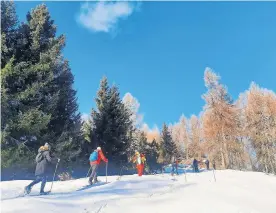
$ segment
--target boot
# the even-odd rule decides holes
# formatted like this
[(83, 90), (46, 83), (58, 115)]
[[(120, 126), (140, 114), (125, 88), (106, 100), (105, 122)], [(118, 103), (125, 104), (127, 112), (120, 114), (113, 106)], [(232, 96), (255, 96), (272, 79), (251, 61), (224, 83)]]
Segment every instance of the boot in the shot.
[(29, 194), (31, 191), (31, 187), (27, 186), (24, 188), (24, 194)]
[(48, 192), (46, 192), (42, 191), (41, 190), (40, 195), (46, 195), (50, 193)]

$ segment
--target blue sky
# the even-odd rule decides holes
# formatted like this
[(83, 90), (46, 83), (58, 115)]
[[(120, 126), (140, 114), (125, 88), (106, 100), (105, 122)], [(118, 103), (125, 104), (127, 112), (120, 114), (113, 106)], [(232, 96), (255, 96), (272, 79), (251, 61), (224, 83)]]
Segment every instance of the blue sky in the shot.
[[(232, 97), (236, 99), (240, 93), (249, 88), (250, 83), (254, 81), (261, 86), (276, 91), (276, 2), (170, 2), (116, 3), (112, 5), (105, 3), (63, 2), (46, 2), (52, 17), (58, 27), (58, 33), (66, 35), (67, 40), (64, 55), (69, 60), (72, 71), (75, 76), (75, 87), (77, 91), (80, 112), (88, 114), (95, 105), (94, 100), (101, 76), (106, 75), (110, 82), (118, 85), (122, 96), (129, 91), (140, 103), (140, 111), (144, 116), (144, 120), (151, 127), (155, 124), (161, 127), (163, 122), (172, 123), (177, 121), (183, 112), (188, 118), (192, 114), (198, 115), (205, 103), (201, 97), (206, 91), (203, 80), (204, 69), (209, 66), (222, 77), (222, 81), (227, 87)], [(21, 21), (25, 20), (25, 13), (36, 6), (40, 2), (16, 2), (17, 12)]]

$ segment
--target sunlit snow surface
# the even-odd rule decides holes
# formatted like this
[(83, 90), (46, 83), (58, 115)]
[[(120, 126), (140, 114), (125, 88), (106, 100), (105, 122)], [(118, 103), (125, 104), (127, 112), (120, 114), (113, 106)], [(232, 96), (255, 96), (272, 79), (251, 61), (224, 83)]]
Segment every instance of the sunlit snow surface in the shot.
[[(105, 184), (106, 177), (97, 177), (103, 182), (87, 189), (82, 188), (89, 182), (86, 178), (68, 181), (60, 181), (54, 182), (52, 193), (46, 196), (36, 196), (39, 192), (40, 183), (36, 185), (29, 196), (16, 198), (30, 181), (9, 181), (1, 182), (1, 209), (3, 213), (38, 213), (47, 213), (51, 212), (56, 213), (91, 213), (95, 212), (106, 213), (165, 213), (178, 211), (192, 213), (276, 213), (276, 177), (267, 175), (262, 173), (233, 171), (234, 170), (216, 171), (216, 183), (212, 171), (203, 171), (197, 175), (188, 170), (186, 177), (183, 173), (176, 177), (172, 177), (170, 174), (147, 175), (140, 177), (136, 175), (123, 176), (119, 181), (116, 176), (107, 177), (108, 183)], [(47, 183), (45, 191), (50, 188), (51, 183)]]

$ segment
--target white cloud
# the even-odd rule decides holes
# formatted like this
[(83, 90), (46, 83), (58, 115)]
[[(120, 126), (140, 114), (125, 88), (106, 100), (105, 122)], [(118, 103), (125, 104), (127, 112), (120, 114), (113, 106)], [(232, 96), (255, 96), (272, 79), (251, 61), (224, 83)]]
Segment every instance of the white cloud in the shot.
[(123, 18), (126, 18), (132, 14), (136, 8), (136, 4), (129, 2), (99, 2), (95, 3), (88, 3), (82, 4), (80, 14), (79, 13), (78, 21), (85, 27), (93, 31), (94, 32), (105, 32), (107, 33), (115, 29), (117, 25), (119, 20)]

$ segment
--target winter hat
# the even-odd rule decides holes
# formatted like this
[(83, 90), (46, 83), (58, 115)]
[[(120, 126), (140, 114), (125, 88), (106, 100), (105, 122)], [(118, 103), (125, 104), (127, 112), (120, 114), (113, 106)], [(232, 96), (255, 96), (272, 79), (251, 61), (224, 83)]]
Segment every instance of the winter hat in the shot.
[(45, 143), (44, 147), (47, 147), (48, 149), (49, 151), (51, 147), (48, 143)]
[(97, 147), (97, 150), (101, 150), (101, 147)]

